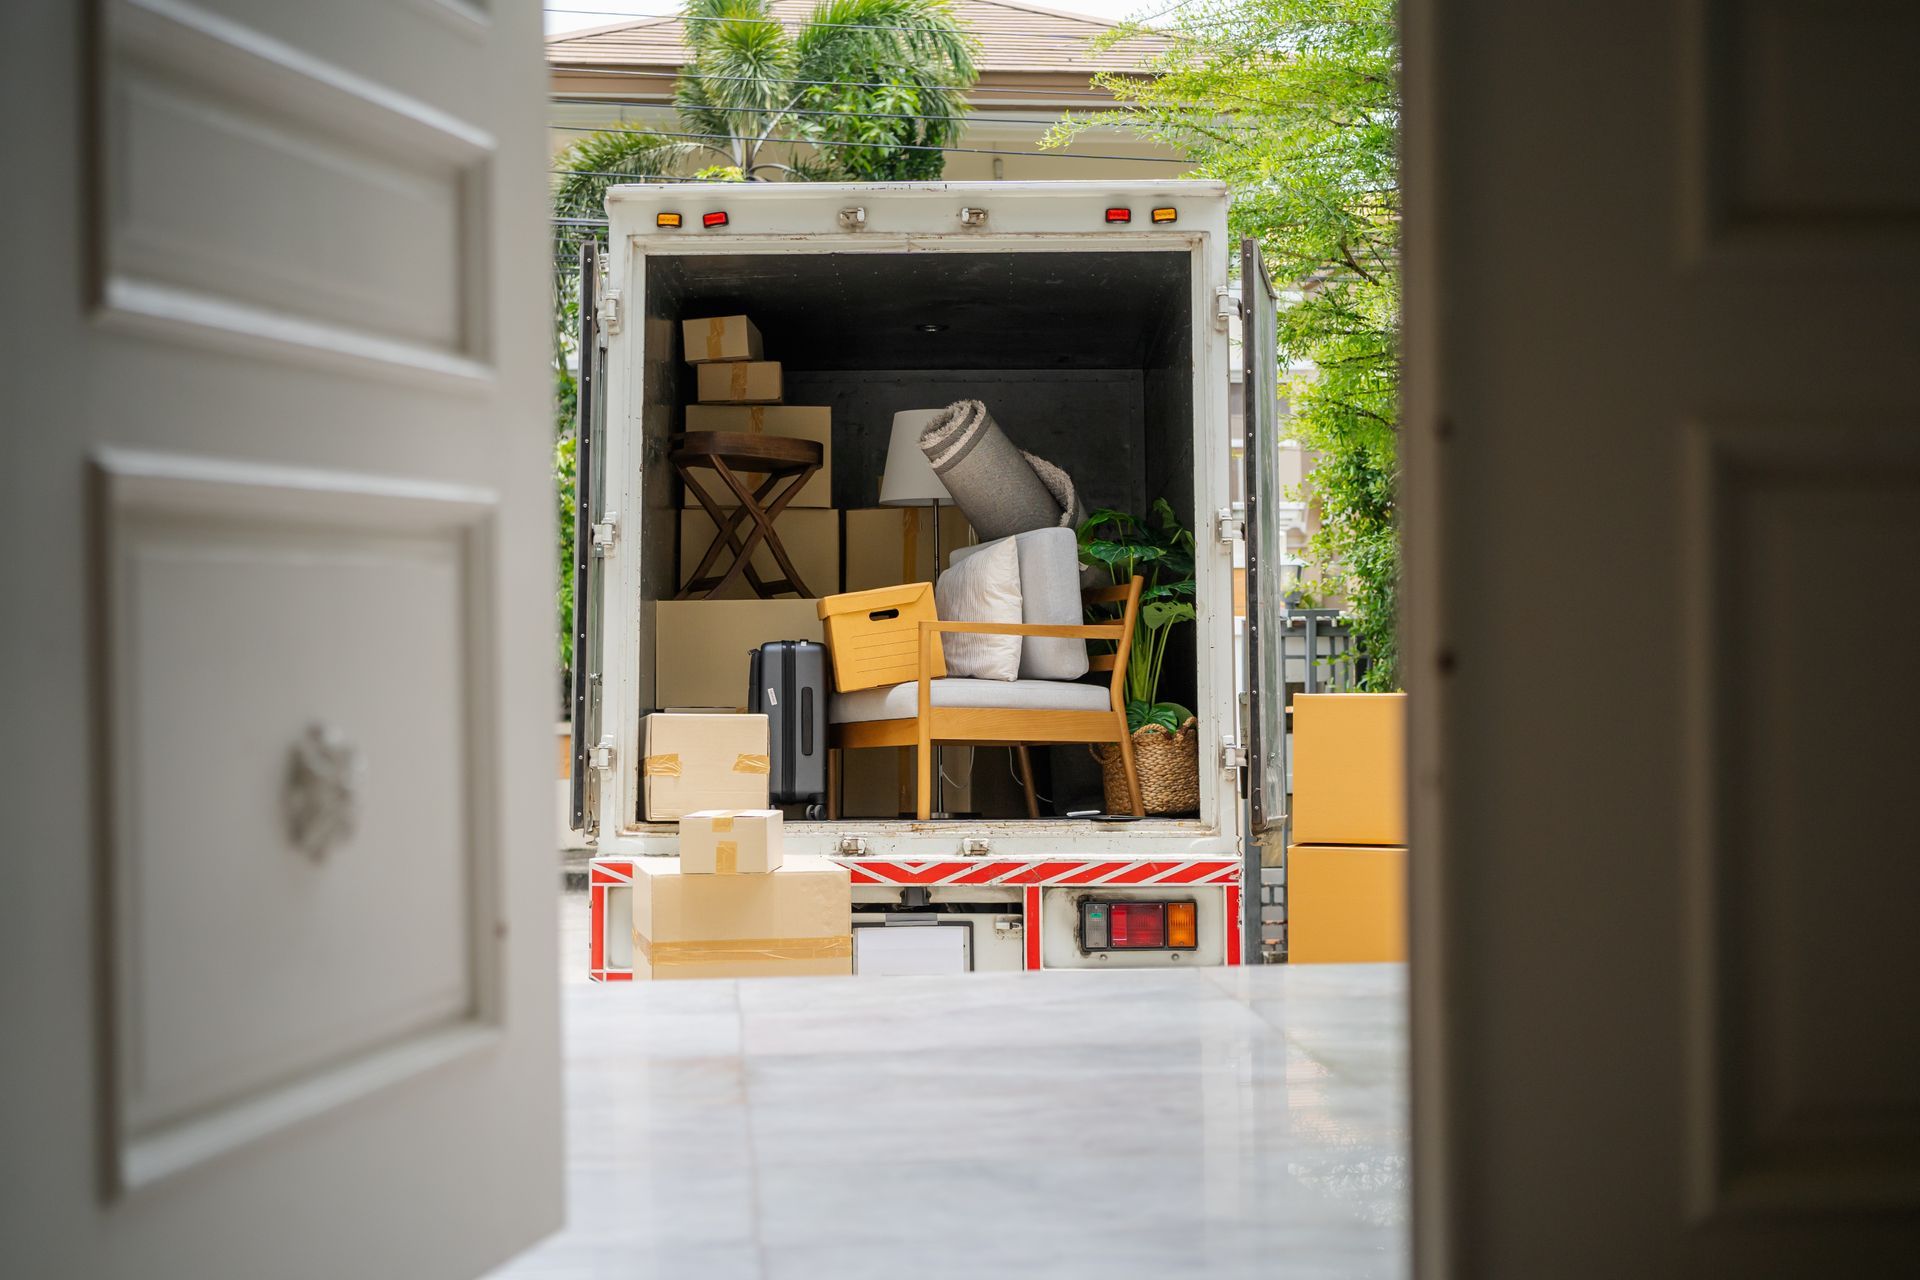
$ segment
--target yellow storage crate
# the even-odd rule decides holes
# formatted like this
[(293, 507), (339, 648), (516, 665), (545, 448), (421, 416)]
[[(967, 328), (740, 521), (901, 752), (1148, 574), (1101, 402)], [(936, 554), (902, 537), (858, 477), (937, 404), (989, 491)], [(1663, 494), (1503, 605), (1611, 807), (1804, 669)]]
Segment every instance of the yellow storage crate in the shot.
[[(836, 595), (820, 599), (817, 607), (832, 658), (835, 686), (840, 693), (916, 680), (920, 621), (936, 621), (933, 584), (920, 582)], [(931, 649), (931, 678), (945, 677), (946, 671), (943, 649), (937, 638)]]

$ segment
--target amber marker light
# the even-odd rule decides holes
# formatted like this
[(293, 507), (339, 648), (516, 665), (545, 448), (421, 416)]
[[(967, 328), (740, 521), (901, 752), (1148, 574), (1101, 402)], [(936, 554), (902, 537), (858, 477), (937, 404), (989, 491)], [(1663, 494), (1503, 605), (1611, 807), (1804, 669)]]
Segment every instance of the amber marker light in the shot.
[(681, 214), (670, 212), (657, 213), (656, 220), (657, 227), (666, 228), (679, 228), (682, 224)]
[(1152, 210), (1151, 217), (1152, 222), (1156, 224), (1165, 223), (1174, 223), (1177, 219), (1177, 212), (1175, 208), (1156, 208)]

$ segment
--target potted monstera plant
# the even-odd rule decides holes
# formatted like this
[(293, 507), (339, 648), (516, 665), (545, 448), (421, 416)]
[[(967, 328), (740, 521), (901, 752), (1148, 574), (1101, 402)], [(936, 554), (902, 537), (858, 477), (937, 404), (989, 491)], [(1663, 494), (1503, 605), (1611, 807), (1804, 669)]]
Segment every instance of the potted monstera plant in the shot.
[[(1158, 698), (1165, 658), (1175, 628), (1196, 620), (1194, 534), (1182, 526), (1169, 503), (1157, 498), (1145, 519), (1112, 509), (1096, 511), (1077, 529), (1081, 561), (1106, 572), (1114, 584), (1124, 584), (1137, 574), (1145, 580), (1125, 676), (1128, 718), (1138, 783), (1147, 814), (1184, 814), (1198, 809), (1198, 738), (1196, 717), (1187, 707)], [(1130, 807), (1122, 754), (1116, 745), (1104, 744), (1093, 750), (1102, 767), (1107, 810), (1126, 813)]]

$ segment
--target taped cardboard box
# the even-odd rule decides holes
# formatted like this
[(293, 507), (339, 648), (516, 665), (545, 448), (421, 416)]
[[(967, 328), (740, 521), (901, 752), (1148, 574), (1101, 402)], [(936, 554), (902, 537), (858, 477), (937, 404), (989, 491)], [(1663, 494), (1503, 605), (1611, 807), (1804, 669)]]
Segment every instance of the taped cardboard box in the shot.
[(777, 362), (743, 360), (701, 364), (696, 367), (697, 399), (706, 404), (767, 404), (779, 402), (782, 395), (782, 366)]
[(765, 715), (655, 713), (645, 717), (642, 775), (647, 821), (673, 821), (695, 811), (718, 809), (765, 809), (769, 799), (769, 731)]
[(682, 324), (685, 358), (689, 363), (700, 364), (710, 362), (760, 360), (763, 353), (761, 334), (749, 318), (743, 315), (732, 315), (685, 320)]
[(704, 810), (682, 816), (679, 825), (680, 862), (682, 873), (723, 875), (769, 873), (780, 868), (783, 860), (783, 814), (778, 808), (747, 810)]
[(932, 533), (933, 521), (930, 507), (888, 507), (844, 511), (844, 541), (846, 546), (842, 590), (852, 592), (916, 582), (933, 582), (954, 550), (974, 543), (973, 531), (956, 507), (946, 507), (940, 513), (940, 551), (936, 561)]
[(632, 911), (633, 971), (635, 980), (851, 974), (851, 896), (847, 871), (822, 857), (796, 855), (779, 870), (767, 875), (684, 875), (678, 858), (638, 858), (633, 861)]
[[(832, 410), (825, 406), (769, 405), (689, 405), (685, 410), (685, 430), (689, 432), (721, 432), (768, 435), (814, 441), (822, 446), (822, 466), (802, 487), (789, 507), (832, 508)], [(751, 489), (757, 487), (764, 473), (737, 472)], [(682, 485), (682, 506), (698, 507), (697, 499)], [(719, 498), (722, 485), (717, 479), (709, 484), (709, 492)]]
[(1405, 694), (1296, 694), (1292, 700), (1294, 753), (1292, 835), (1302, 845), (1405, 845), (1407, 838), (1405, 803)]
[[(770, 640), (822, 640), (824, 632), (817, 613), (817, 602), (811, 599), (658, 601), (655, 605), (655, 704), (662, 707), (745, 709), (748, 687), (749, 658), (752, 651)], [(760, 804), (732, 807), (765, 807), (764, 798)]]
[[(840, 544), (839, 512), (828, 509), (788, 509), (782, 512), (773, 522), (788, 556), (800, 574), (809, 595), (815, 597), (835, 594), (839, 592)], [(685, 586), (717, 535), (717, 526), (704, 508), (680, 512), (679, 584)], [(786, 573), (763, 539), (748, 562), (764, 583), (786, 579)], [(743, 571), (717, 599), (757, 599)], [(735, 559), (731, 550), (723, 550), (704, 576), (718, 576)], [(735, 539), (743, 544), (753, 525), (744, 518), (735, 528)]]
[(1286, 870), (1288, 938), (1288, 960), (1293, 963), (1355, 963), (1404, 961), (1406, 957), (1406, 850), (1402, 847), (1348, 847), (1324, 845), (1289, 845)]

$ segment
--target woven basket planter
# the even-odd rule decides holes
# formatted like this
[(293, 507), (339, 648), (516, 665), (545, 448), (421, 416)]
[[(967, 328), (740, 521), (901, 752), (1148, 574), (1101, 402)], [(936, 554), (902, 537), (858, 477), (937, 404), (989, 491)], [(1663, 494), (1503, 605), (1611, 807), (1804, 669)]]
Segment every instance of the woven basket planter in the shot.
[[(1174, 734), (1157, 727), (1144, 727), (1131, 733), (1136, 769), (1145, 813), (1149, 815), (1172, 815), (1196, 812), (1199, 804), (1197, 719), (1189, 718)], [(1117, 743), (1089, 747), (1102, 769), (1106, 810), (1117, 815), (1132, 812), (1124, 770), (1124, 758)]]

